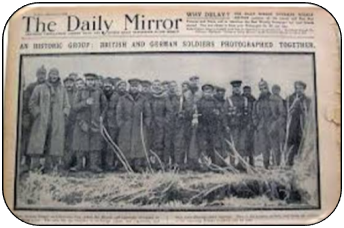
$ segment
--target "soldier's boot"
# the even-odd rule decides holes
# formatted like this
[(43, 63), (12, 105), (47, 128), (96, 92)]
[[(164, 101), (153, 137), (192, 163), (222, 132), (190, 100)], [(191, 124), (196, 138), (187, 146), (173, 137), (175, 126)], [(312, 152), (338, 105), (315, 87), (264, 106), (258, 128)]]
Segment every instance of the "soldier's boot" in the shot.
[(84, 153), (82, 151), (78, 151), (74, 154), (76, 154), (76, 165), (69, 170), (74, 171), (76, 171), (74, 172), (81, 171), (83, 168), (83, 163)]
[(251, 153), (249, 156), (249, 163), (253, 168), (255, 166), (255, 162), (254, 157)]
[(114, 171), (115, 169), (115, 161), (114, 157), (115, 157), (113, 152), (112, 152), (111, 148), (107, 148), (106, 152), (105, 155), (106, 153), (105, 160), (105, 169), (108, 171)]
[(263, 160), (264, 168), (267, 169), (269, 168), (270, 164), (270, 150), (264, 153), (263, 154)]
[(99, 151), (94, 151), (90, 152), (90, 170), (93, 172), (98, 173), (104, 171), (100, 168), (101, 158), (101, 152)]
[(35, 172), (39, 172), (41, 168), (40, 157), (41, 156), (31, 156), (30, 159), (30, 171)]

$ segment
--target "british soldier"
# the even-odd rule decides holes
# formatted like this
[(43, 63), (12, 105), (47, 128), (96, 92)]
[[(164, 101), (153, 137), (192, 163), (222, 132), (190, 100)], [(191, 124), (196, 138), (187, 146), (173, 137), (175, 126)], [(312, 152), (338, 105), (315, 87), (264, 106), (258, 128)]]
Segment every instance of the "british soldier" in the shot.
[(48, 171), (57, 170), (62, 167), (62, 159), (64, 155), (65, 125), (65, 118), (69, 115), (70, 107), (67, 94), (64, 88), (61, 84), (59, 72), (56, 68), (52, 68), (48, 74), (48, 82), (36, 86), (30, 98), (29, 107), (30, 112), (33, 117), (33, 123), (30, 136), (27, 153), (31, 159), (30, 170), (36, 170), (40, 168), (40, 158), (45, 157), (45, 170)]
[(226, 139), (233, 145), (229, 149), (230, 153), (230, 161), (234, 166), (235, 160), (235, 154), (233, 150), (236, 150), (241, 157), (238, 164), (238, 169), (243, 170), (245, 169), (242, 159), (245, 159), (248, 157), (250, 157), (246, 149), (247, 128), (248, 118), (248, 102), (246, 97), (241, 94), (241, 87), (242, 81), (238, 80), (231, 81), (232, 89), (232, 95), (226, 99), (224, 107), (225, 116), (224, 117), (224, 121), (226, 129)]
[(206, 157), (210, 158), (213, 163), (217, 163), (216, 162), (215, 146), (217, 141), (217, 132), (218, 124), (221, 118), (220, 113), (216, 99), (213, 96), (214, 87), (210, 84), (206, 84), (202, 86), (203, 94), (201, 98), (197, 103), (197, 111), (199, 116), (198, 119), (197, 138), (199, 145), (200, 154), (192, 159), (198, 158), (202, 159)]
[(297, 80), (294, 84), (294, 88), (295, 92), (287, 98), (288, 118), (290, 120), (288, 141), (288, 148), (292, 148), (290, 153), (287, 159), (287, 165), (292, 166), (294, 165), (295, 156), (297, 156), (300, 152), (300, 148), (302, 145), (302, 138), (304, 137), (304, 133), (305, 125), (311, 104), (311, 99), (305, 95), (305, 91), (307, 87), (306, 83)]
[(149, 104), (145, 98), (140, 92), (140, 79), (132, 79), (128, 81), (130, 85), (128, 94), (127, 93), (119, 99), (116, 110), (116, 117), (119, 130), (118, 144), (120, 149), (122, 150), (126, 158), (129, 162), (135, 171), (143, 171), (147, 167), (148, 157), (148, 150), (146, 138), (147, 133), (147, 129), (150, 125), (151, 119), (151, 112)]
[(97, 76), (98, 75), (91, 73), (84, 74), (86, 81), (86, 88), (77, 93), (74, 105), (74, 109), (76, 113), (76, 122), (73, 135), (73, 143), (72, 147), (76, 154), (76, 165), (73, 169), (74, 171), (83, 170), (83, 159), (86, 158), (86, 163), (90, 171), (97, 172), (101, 172), (101, 151), (103, 147), (103, 142), (100, 130), (100, 117), (104, 115), (104, 112), (107, 106), (106, 98), (103, 92), (96, 86)]

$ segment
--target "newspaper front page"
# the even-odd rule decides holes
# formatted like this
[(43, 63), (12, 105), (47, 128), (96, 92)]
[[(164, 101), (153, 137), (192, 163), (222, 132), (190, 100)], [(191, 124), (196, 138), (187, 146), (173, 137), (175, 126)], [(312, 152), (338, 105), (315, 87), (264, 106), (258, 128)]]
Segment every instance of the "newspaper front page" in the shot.
[(335, 208), (340, 198), (340, 129), (341, 97), (340, 76), (340, 37), (337, 22), (326, 10), (311, 5), (302, 8), (280, 7), (244, 7), (203, 5), (141, 6), (38, 7), (25, 7), (14, 14), (10, 21), (6, 81), (4, 144), (4, 195), (9, 209), (21, 220), (31, 224), (312, 224), (327, 218)]

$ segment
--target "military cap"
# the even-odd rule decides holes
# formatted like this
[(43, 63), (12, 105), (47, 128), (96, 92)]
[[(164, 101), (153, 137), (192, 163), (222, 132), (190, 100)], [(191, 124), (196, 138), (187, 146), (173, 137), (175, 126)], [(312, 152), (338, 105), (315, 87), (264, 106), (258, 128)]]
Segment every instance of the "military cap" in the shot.
[(118, 84), (116, 83), (122, 79), (118, 77), (117, 77), (113, 78), (111, 78), (112, 84), (114, 85)]
[(107, 77), (103, 80), (104, 84), (106, 83), (113, 84), (112, 78), (111, 77)]
[(294, 86), (299, 85), (301, 85), (305, 90), (307, 86), (305, 82), (301, 81), (295, 81)]
[(74, 72), (70, 73), (68, 77), (72, 77), (71, 78), (73, 77), (77, 78), (78, 76), (78, 74)]
[(242, 81), (240, 80), (234, 80), (229, 83), (234, 87), (240, 87), (242, 83)]
[(190, 85), (188, 81), (184, 81), (183, 80), (182, 85), (186, 85), (189, 86)]
[(274, 90), (277, 90), (275, 89), (280, 90), (281, 90), (281, 87), (279, 85), (275, 84), (272, 86), (273, 91)]
[(163, 85), (166, 85), (170, 83), (168, 81), (164, 81), (160, 83)]
[(258, 84), (259, 87), (266, 86), (268, 86), (268, 83), (263, 79), (262, 78)]
[(218, 92), (222, 91), (225, 92), (227, 90), (221, 87), (215, 87), (216, 91), (220, 91)]
[(137, 86), (141, 84), (141, 80), (134, 78), (136, 79), (129, 79), (128, 82), (131, 86)]
[(148, 80), (142, 80), (141, 82), (142, 86), (151, 86), (152, 83)]
[(44, 66), (43, 64), (39, 69), (38, 68), (36, 74), (46, 74), (47, 72), (47, 71)]
[(127, 84), (127, 82), (123, 80), (119, 79), (116, 83), (115, 86), (117, 87), (121, 84)]
[(199, 80), (199, 76), (192, 76), (188, 79), (191, 81), (195, 80)]
[(76, 81), (76, 82), (80, 81), (84, 82), (85, 81), (81, 78), (77, 78)]
[(59, 74), (59, 70), (56, 68), (51, 68), (49, 72), (49, 74)]
[(210, 84), (205, 84), (201, 87), (202, 89), (202, 91), (208, 90), (209, 89), (213, 91), (214, 90), (214, 86)]
[(88, 78), (91, 79), (98, 79), (98, 76), (96, 74), (92, 73), (85, 73), (84, 76), (87, 80)]
[(251, 87), (247, 85), (246, 85), (242, 88), (245, 89), (251, 89)]
[(62, 81), (65, 83), (69, 81), (71, 82), (75, 82), (75, 80), (71, 77), (67, 76), (69, 77), (67, 77)]

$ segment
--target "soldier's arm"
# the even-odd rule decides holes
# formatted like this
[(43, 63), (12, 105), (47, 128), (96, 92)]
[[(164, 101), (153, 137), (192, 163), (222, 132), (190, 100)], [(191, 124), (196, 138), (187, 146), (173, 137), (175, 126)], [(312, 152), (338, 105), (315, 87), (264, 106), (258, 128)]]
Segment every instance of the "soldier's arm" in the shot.
[(105, 114), (108, 109), (108, 103), (106, 97), (104, 93), (101, 93), (100, 100), (101, 115), (103, 118)]
[(65, 89), (63, 88), (62, 87), (63, 97), (63, 110), (65, 115), (68, 116), (69, 116), (70, 110), (71, 108), (67, 93)]
[(119, 127), (121, 127), (124, 122), (124, 102), (123, 98), (120, 98), (117, 104), (116, 109), (116, 121)]
[(86, 102), (86, 98), (85, 100), (82, 100), (82, 98), (81, 93), (83, 92), (78, 92), (75, 98), (74, 108), (72, 108), (76, 111), (78, 111), (88, 106)]
[(38, 116), (40, 112), (39, 104), (40, 88), (42, 87), (36, 87), (33, 92), (30, 98), (28, 107), (29, 109), (30, 114), (34, 117), (36, 117)]
[(149, 102), (145, 100), (144, 103), (144, 115), (143, 113), (144, 118), (144, 122), (146, 126), (150, 126), (152, 115), (151, 108)]

